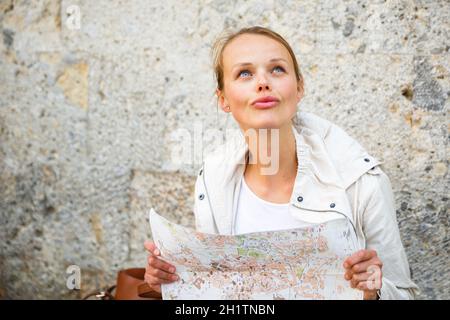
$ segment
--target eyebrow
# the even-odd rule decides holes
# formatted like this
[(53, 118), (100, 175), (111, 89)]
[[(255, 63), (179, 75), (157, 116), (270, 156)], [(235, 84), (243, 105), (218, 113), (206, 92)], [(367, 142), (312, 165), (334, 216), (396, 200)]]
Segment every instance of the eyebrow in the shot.
[[(241, 63), (235, 64), (232, 68), (232, 70), (237, 67), (240, 66), (252, 65), (252, 63), (248, 62), (243, 62)], [(289, 63), (283, 58), (274, 58), (268, 61), (271, 61), (269, 62), (279, 61), (281, 60), (287, 63)]]

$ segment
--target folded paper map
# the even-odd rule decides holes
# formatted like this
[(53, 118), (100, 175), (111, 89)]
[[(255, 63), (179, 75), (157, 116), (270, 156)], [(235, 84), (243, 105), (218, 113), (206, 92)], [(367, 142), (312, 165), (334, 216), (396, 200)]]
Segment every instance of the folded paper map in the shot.
[(151, 209), (149, 216), (153, 239), (161, 254), (161, 258), (176, 267), (176, 273), (180, 278), (177, 282), (162, 285), (162, 299), (201, 299), (212, 300), (229, 299), (233, 300), (254, 299), (270, 300), (275, 299), (363, 299), (362, 291), (351, 288), (349, 282), (344, 279), (343, 261), (357, 250), (355, 237), (350, 223), (345, 218), (301, 228), (277, 231), (251, 233), (240, 235), (222, 235), (201, 233), (170, 222)]

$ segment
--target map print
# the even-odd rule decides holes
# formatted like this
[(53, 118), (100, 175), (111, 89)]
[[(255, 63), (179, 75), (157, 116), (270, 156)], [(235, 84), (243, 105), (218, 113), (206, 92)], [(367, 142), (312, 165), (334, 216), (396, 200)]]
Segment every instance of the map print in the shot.
[(235, 300), (258, 299), (264, 300), (283, 299), (363, 299), (362, 291), (351, 288), (349, 283), (344, 278), (343, 260), (356, 251), (356, 240), (350, 224), (346, 219), (339, 219), (307, 227), (277, 231), (251, 233), (240, 235), (220, 235), (203, 233), (172, 223), (155, 212), (152, 207), (149, 216), (153, 239), (161, 254), (161, 258), (175, 266), (180, 279), (175, 282), (162, 285), (162, 296), (164, 300), (192, 299), (217, 300)]

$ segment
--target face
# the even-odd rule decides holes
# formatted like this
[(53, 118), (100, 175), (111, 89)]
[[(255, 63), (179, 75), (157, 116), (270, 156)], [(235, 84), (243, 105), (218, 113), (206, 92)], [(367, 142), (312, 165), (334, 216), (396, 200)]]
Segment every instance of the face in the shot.
[[(269, 37), (263, 35), (243, 34), (232, 40), (223, 50), (224, 86), (223, 91), (217, 90), (220, 106), (225, 113), (230, 111), (242, 130), (265, 128), (280, 128), (291, 124), (291, 120), (297, 110), (297, 105), (303, 96), (303, 89), (297, 81), (294, 69), (294, 65), (288, 50), (279, 42)], [(253, 104), (255, 100), (267, 96), (271, 96), (278, 100), (272, 106)]]

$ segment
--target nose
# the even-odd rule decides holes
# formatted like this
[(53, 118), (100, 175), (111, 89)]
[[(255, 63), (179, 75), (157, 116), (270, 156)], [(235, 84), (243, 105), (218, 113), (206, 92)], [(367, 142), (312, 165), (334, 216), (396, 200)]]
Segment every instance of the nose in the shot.
[(265, 76), (261, 76), (258, 78), (257, 87), (258, 92), (260, 92), (266, 90), (270, 90), (270, 85)]

